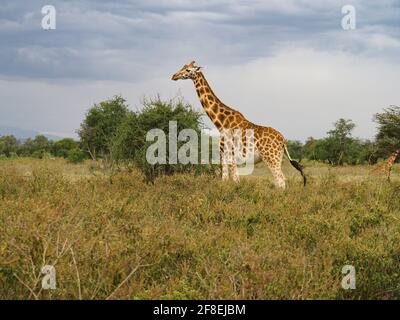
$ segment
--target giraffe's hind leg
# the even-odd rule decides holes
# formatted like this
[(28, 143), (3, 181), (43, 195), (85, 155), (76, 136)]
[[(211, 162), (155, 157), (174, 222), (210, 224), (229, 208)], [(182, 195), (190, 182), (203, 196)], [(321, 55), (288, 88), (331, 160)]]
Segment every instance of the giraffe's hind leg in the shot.
[(272, 174), (274, 178), (275, 185), (279, 188), (284, 190), (286, 186), (285, 177), (282, 170), (282, 162), (284, 151), (282, 147), (282, 150), (275, 152), (275, 153), (263, 151), (261, 154), (262, 160), (266, 163)]

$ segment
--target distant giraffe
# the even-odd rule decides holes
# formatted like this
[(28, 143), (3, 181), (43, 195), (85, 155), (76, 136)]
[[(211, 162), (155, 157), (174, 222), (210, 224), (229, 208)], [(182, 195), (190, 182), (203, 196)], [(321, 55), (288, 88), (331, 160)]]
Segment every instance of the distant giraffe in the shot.
[(392, 167), (397, 158), (400, 154), (400, 149), (398, 149), (390, 155), (388, 159), (382, 164), (378, 166), (370, 172), (373, 174), (383, 174), (387, 175), (388, 182), (389, 180), (390, 182), (390, 178)]
[[(200, 69), (200, 67), (196, 66), (194, 60), (190, 63), (185, 65), (177, 72), (172, 76), (172, 80), (187, 79), (191, 79), (194, 83), (199, 98), (202, 105), (210, 119), (221, 133), (225, 130), (235, 130), (239, 129), (243, 131), (250, 129), (253, 130), (254, 136), (255, 153), (256, 163), (259, 157), (266, 163), (272, 174), (275, 180), (275, 184), (280, 188), (285, 188), (285, 177), (282, 171), (281, 167), (283, 156), (285, 152), (292, 166), (300, 172), (303, 178), (304, 186), (306, 183), (306, 177), (303, 172), (302, 167), (297, 161), (292, 160), (287, 149), (287, 143), (282, 134), (273, 128), (256, 125), (249, 121), (239, 112), (222, 103), (214, 93)], [(231, 163), (222, 162), (222, 180), (228, 180), (230, 175), (234, 181), (239, 181), (236, 162), (234, 159)], [(220, 151), (224, 152), (224, 138), (220, 139)]]

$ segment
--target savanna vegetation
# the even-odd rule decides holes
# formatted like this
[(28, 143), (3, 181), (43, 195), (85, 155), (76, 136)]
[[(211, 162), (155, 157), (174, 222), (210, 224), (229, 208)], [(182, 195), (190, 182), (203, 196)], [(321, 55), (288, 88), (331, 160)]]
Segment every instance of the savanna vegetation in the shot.
[[(145, 160), (145, 151), (148, 146), (145, 135), (149, 129), (160, 128), (168, 132), (168, 120), (176, 121), (179, 129), (190, 128), (200, 133), (203, 127), (200, 114), (183, 101), (144, 100), (142, 108), (132, 112), (123, 98), (118, 96), (90, 108), (78, 132), (81, 141), (66, 139), (54, 142), (42, 136), (20, 142), (12, 136), (0, 137), (0, 299), (290, 299), (400, 299), (400, 164), (395, 164), (390, 184), (384, 177), (369, 175), (371, 165), (384, 158), (400, 144), (400, 107), (391, 107), (374, 116), (379, 131), (374, 141), (365, 141), (351, 136), (355, 125), (351, 120), (339, 119), (323, 139), (308, 139), (305, 144), (291, 140), (289, 148), (293, 158), (301, 159), (310, 182), (303, 188), (298, 173), (284, 160), (284, 170), (290, 187), (284, 191), (275, 188), (269, 173), (263, 164), (257, 165), (252, 176), (243, 177), (241, 183), (223, 182), (217, 177), (218, 165), (149, 165)], [(52, 264), (56, 269), (57, 289), (43, 291), (41, 267)], [(356, 290), (344, 290), (340, 284), (344, 276), (341, 272), (344, 265), (353, 265), (356, 270)]]
[[(215, 172), (215, 168), (211, 166), (197, 166), (192, 164), (180, 165), (172, 165), (168, 163), (164, 165), (149, 165), (145, 158), (146, 150), (153, 143), (146, 140), (146, 135), (149, 130), (157, 128), (163, 130), (168, 137), (169, 131), (169, 121), (176, 121), (178, 133), (184, 129), (192, 129), (200, 135), (205, 128), (202, 119), (202, 113), (196, 111), (182, 99), (164, 101), (157, 97), (153, 99), (144, 99), (140, 108), (135, 111), (131, 110), (122, 96), (116, 96), (113, 98), (93, 105), (88, 111), (77, 133), (79, 134), (80, 141), (67, 138), (54, 142), (42, 135), (23, 141), (19, 141), (13, 136), (6, 136), (0, 137), (0, 158), (32, 157), (37, 158), (43, 158), (62, 157), (73, 163), (78, 163), (90, 158), (101, 163), (107, 169), (122, 165), (127, 167), (134, 166), (140, 169), (147, 181), (153, 181), (159, 175), (187, 172)], [(400, 106), (391, 106), (374, 115), (373, 120), (377, 125), (377, 134), (373, 141), (353, 137), (352, 133), (356, 125), (352, 120), (342, 118), (333, 123), (333, 128), (327, 131), (327, 137), (318, 139), (310, 137), (303, 143), (299, 141), (288, 141), (291, 155), (298, 160), (306, 159), (323, 162), (335, 166), (365, 164), (373, 165), (387, 157), (400, 147)], [(179, 142), (181, 146), (185, 142)]]
[[(400, 249), (400, 166), (396, 164), (391, 184), (383, 178), (368, 176), (369, 166), (332, 167), (327, 164), (307, 162), (308, 186), (304, 188), (296, 172), (285, 162), (284, 170), (289, 178), (289, 188), (285, 191), (276, 190), (264, 165), (257, 166), (254, 175), (242, 179), (240, 184), (226, 183), (209, 175), (178, 174), (158, 177), (153, 184), (145, 183), (137, 169), (107, 174), (89, 159), (83, 164), (71, 164), (62, 159), (14, 159), (0, 161), (0, 226), (0, 298), (36, 299), (190, 299), (208, 298), (213, 299), (315, 299), (400, 299), (399, 253)], [(41, 267), (46, 264), (55, 266), (57, 273), (57, 290), (41, 290)], [(344, 290), (341, 286), (343, 265), (356, 266), (356, 290)]]

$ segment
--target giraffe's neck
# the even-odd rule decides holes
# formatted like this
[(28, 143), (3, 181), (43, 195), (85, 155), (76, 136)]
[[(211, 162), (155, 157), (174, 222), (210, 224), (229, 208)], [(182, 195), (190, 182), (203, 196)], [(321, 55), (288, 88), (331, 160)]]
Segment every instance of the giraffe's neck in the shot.
[(197, 77), (193, 80), (198, 96), (203, 107), (210, 119), (215, 124), (218, 129), (225, 128), (229, 127), (232, 119), (236, 117), (236, 124), (240, 121), (246, 121), (244, 117), (241, 114), (241, 113), (229, 107), (222, 103), (219, 99), (214, 93), (203, 74), (200, 72)]
[(394, 162), (395, 162), (397, 158), (400, 154), (400, 149), (396, 150), (389, 158), (388, 161), (388, 165), (391, 166), (392, 166)]

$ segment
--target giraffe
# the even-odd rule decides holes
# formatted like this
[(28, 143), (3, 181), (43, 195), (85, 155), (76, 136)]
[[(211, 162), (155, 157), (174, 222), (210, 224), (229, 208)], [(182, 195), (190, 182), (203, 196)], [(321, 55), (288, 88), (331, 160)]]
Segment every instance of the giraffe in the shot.
[(373, 174), (383, 174), (387, 175), (387, 180), (390, 181), (390, 178), (392, 167), (398, 156), (400, 156), (400, 149), (399, 149), (395, 151), (394, 151), (385, 162), (377, 167), (370, 172)]
[[(304, 185), (306, 185), (306, 178), (301, 165), (290, 157), (287, 147), (287, 142), (281, 133), (273, 128), (257, 125), (247, 120), (241, 113), (226, 105), (214, 94), (199, 66), (196, 65), (194, 60), (184, 66), (172, 76), (172, 80), (187, 79), (191, 79), (194, 83), (197, 94), (206, 113), (221, 134), (225, 130), (253, 130), (254, 140), (254, 154), (255, 162), (264, 161), (270, 170), (274, 178), (275, 184), (278, 188), (284, 189), (286, 185), (285, 178), (281, 168), (284, 152), (286, 154), (292, 166), (300, 172), (303, 178)], [(239, 181), (236, 160), (229, 162), (222, 162), (222, 180), (228, 180), (230, 175), (235, 182)], [(224, 139), (220, 138), (220, 150), (222, 154), (224, 150)]]

